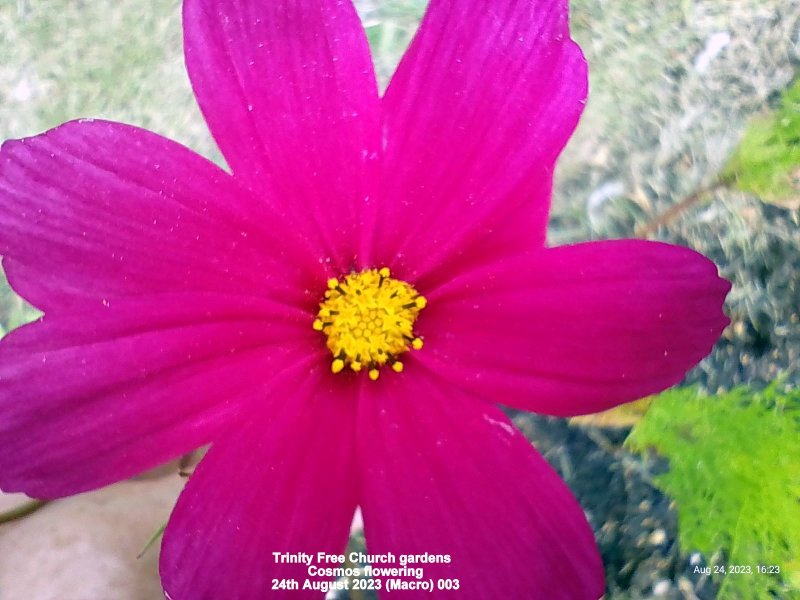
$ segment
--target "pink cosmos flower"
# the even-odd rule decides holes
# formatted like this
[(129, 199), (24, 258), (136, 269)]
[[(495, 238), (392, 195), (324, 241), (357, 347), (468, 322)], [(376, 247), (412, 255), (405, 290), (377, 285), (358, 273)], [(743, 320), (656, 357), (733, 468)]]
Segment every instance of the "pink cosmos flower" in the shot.
[(233, 175), (175, 143), (132, 126), (89, 120), (68, 123), (39, 136), (5, 143), (0, 158), (0, 251), (11, 286), (46, 316), (12, 333), (0, 345), (0, 488), (48, 499), (73, 494), (121, 480), (207, 443), (214, 443), (177, 502), (162, 544), (161, 573), (167, 596), (176, 600), (267, 598), (273, 578), (306, 579), (305, 565), (275, 563), (273, 552), (343, 552), (354, 509), (362, 507), (369, 553), (449, 554), (451, 563), (425, 565), (426, 578), (459, 578), (459, 598), (597, 599), (603, 592), (603, 570), (591, 531), (570, 491), (494, 403), (560, 416), (598, 411), (670, 387), (707, 353), (727, 322), (720, 308), (729, 287), (709, 260), (685, 248), (628, 239), (546, 248), (545, 237), (554, 162), (578, 121), (587, 93), (586, 63), (568, 31), (567, 0), (432, 0), (424, 21), (383, 98), (379, 96), (364, 31), (348, 0), (184, 0), (185, 58), (197, 100)]

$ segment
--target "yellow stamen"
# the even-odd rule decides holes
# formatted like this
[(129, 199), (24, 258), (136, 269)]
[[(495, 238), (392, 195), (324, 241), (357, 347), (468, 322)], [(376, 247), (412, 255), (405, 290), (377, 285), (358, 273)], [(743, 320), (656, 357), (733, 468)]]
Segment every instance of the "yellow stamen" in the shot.
[(427, 305), (427, 300), (410, 284), (390, 277), (390, 270), (385, 267), (350, 274), (340, 279), (331, 278), (327, 282), (327, 288), (312, 328), (327, 335), (327, 345), (334, 358), (331, 367), (333, 373), (340, 373), (347, 367), (356, 372), (366, 370), (370, 379), (374, 381), (379, 378), (381, 366), (388, 365), (397, 373), (402, 373), (404, 366), (396, 357), (412, 349), (417, 350), (422, 349), (422, 340), (414, 333), (414, 325), (419, 314)]

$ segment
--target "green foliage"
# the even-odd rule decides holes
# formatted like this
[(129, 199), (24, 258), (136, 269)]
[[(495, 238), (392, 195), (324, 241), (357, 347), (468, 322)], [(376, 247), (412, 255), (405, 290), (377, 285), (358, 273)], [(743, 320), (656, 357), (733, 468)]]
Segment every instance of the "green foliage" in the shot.
[(731, 182), (744, 191), (755, 194), (763, 201), (796, 208), (800, 205), (800, 78), (784, 93), (780, 106), (773, 114), (756, 119), (750, 124), (743, 137), (737, 150), (722, 174), (722, 180)]
[(0, 337), (12, 330), (39, 317), (40, 313), (26, 303), (20, 298), (14, 294), (7, 282), (1, 270), (0, 271)]
[(381, 1), (361, 0), (356, 3), (365, 27), (372, 53), (380, 86), (384, 89), (413, 36), (427, 5), (427, 0), (403, 0)]
[(161, 539), (166, 529), (167, 524), (165, 521), (152, 535), (145, 545), (142, 549), (137, 556), (137, 559), (141, 559), (154, 545), (157, 541)]
[[(691, 388), (680, 388), (666, 392), (654, 401), (644, 418), (633, 430), (625, 444), (638, 451), (652, 449), (669, 460), (669, 471), (656, 478), (656, 484), (677, 503), (680, 543), (683, 552), (698, 550), (708, 557), (722, 551), (721, 565), (750, 565), (753, 574), (727, 574), (718, 578), (721, 599), (745, 599), (768, 598), (771, 592), (787, 599), (800, 591), (800, 405), (800, 390), (783, 393), (774, 385), (758, 394), (741, 388), (720, 396), (704, 396)], [(780, 576), (756, 573), (756, 565), (778, 565)]]

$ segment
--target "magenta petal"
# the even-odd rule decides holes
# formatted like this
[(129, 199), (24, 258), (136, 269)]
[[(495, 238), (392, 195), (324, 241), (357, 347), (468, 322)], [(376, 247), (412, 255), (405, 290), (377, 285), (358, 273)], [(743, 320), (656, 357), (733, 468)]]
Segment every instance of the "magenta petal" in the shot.
[(311, 333), (294, 312), (266, 301), (243, 302), (239, 297), (167, 294), (148, 299), (116, 301), (89, 312), (51, 316), (12, 332), (0, 342), (0, 490), (26, 493), (32, 496), (50, 498), (72, 494), (121, 480), (207, 443), (248, 403), (266, 393), (270, 375), (308, 356)]
[(374, 72), (365, 33), (350, 0), (185, 0), (184, 5), (184, 30), (187, 67), (197, 99), (213, 134), (236, 177), (255, 190), (268, 190), (277, 208), (289, 218), (294, 232), (315, 242), (321, 258), (328, 259), (336, 274), (349, 268), (357, 250), (359, 216), (371, 187), (369, 167), (378, 156), (380, 140), (380, 106)]
[(274, 382), (261, 410), (252, 421), (215, 443), (188, 483), (170, 519), (163, 541), (160, 570), (167, 597), (176, 600), (258, 600), (269, 597), (322, 598), (321, 592), (298, 591), (272, 592), (272, 579), (293, 578), (303, 582), (308, 576), (305, 564), (277, 564), (272, 552), (324, 552), (341, 554), (344, 550), (356, 504), (356, 486), (353, 475), (355, 403), (342, 381), (331, 378), (328, 371), (294, 371)]
[(33, 138), (6, 142), (0, 153), (0, 249), (13, 289), (44, 311), (58, 310), (79, 301), (91, 301), (95, 306), (117, 297), (150, 293), (197, 291), (265, 295), (303, 302), (302, 290), (323, 275), (319, 263), (284, 234), (282, 222), (217, 166), (174, 142), (135, 127), (103, 121), (71, 122)]
[(385, 116), (385, 182), (375, 238), (377, 262), (389, 261), (417, 280), (477, 242), (485, 253), (507, 240), (507, 228), (524, 222), (527, 246), (544, 244), (554, 162), (575, 127), (584, 105), (587, 91), (586, 63), (579, 48), (569, 37), (566, 0), (478, 0), (433, 0), (415, 39), (395, 74), (383, 101)]
[(681, 381), (687, 371), (707, 355), (728, 322), (721, 309), (730, 284), (718, 276), (715, 264), (688, 248), (653, 242), (623, 240), (579, 244), (521, 254), (465, 273), (427, 294), (430, 303), (421, 316), (419, 330), (425, 334), (425, 349), (416, 356), (443, 377), (494, 402), (542, 413), (564, 416), (600, 411), (662, 390)]
[(450, 593), (459, 598), (524, 598), (596, 600), (604, 593), (603, 568), (592, 533), (580, 507), (559, 477), (499, 410), (436, 379), (413, 363), (402, 376), (383, 379), (376, 385), (365, 385), (359, 409), (359, 455), (362, 467), (362, 508), (369, 553), (420, 554), (445, 554), (451, 557), (450, 564), (422, 564), (426, 578), (459, 579), (460, 591)]

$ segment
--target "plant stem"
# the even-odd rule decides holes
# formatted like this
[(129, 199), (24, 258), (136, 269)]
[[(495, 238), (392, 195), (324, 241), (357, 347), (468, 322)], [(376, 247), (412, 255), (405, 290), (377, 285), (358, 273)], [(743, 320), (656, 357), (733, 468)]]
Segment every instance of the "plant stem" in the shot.
[(635, 229), (635, 236), (641, 238), (645, 238), (655, 233), (660, 227), (669, 225), (677, 218), (690, 209), (702, 201), (707, 195), (727, 186), (728, 182), (722, 179), (718, 179), (709, 185), (699, 189), (668, 209), (663, 213), (642, 224)]
[(0, 513), (0, 525), (21, 519), (35, 512), (47, 504), (50, 501), (38, 500), (32, 500), (3, 513)]

